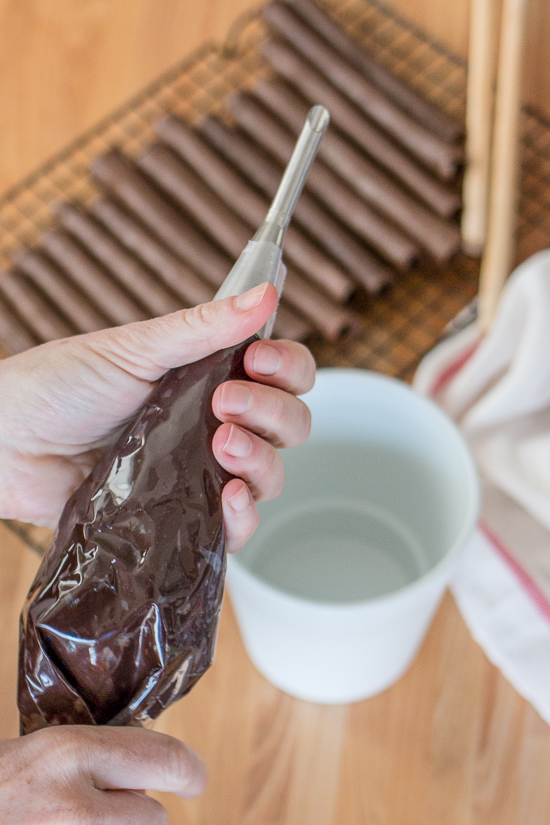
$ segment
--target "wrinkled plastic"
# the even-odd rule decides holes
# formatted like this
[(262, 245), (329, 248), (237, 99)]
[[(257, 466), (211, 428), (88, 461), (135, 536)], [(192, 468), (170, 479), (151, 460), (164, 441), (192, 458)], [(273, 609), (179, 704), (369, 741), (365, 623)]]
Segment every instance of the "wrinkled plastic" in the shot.
[(221, 382), (234, 378), (247, 379), (243, 366), (244, 352), (255, 336), (242, 344), (166, 374), (137, 416), (65, 506), (59, 525), (28, 595), (21, 618), (18, 700), (23, 733), (56, 724), (141, 725), (157, 717), (166, 707), (189, 691), (212, 662), (225, 573), (224, 535), (220, 496), (223, 485), (232, 477), (216, 462), (211, 449), (212, 436), (219, 424), (211, 409), (212, 393)]

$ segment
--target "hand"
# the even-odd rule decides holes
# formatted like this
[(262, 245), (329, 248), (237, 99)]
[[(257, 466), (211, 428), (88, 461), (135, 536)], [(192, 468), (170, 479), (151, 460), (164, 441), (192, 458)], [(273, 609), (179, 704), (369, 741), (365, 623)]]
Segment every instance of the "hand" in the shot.
[[(259, 330), (276, 308), (277, 294), (272, 285), (262, 285), (239, 297), (213, 302), (156, 319), (51, 342), (0, 362), (0, 516), (54, 527), (67, 499), (94, 467), (103, 449), (115, 440), (124, 425), (146, 400), (154, 384), (168, 369), (198, 360), (220, 349), (237, 344)], [(213, 397), (213, 410), (222, 423), (213, 440), (213, 451), (220, 464), (237, 477), (225, 486), (222, 499), (228, 551), (240, 549), (253, 533), (259, 520), (254, 500), (265, 500), (278, 495), (284, 482), (283, 465), (275, 447), (293, 446), (308, 436), (310, 420), (306, 405), (294, 396), (311, 388), (314, 380), (314, 361), (305, 347), (292, 342), (260, 342), (250, 345), (245, 356), (245, 372), (258, 383), (232, 381), (220, 386)]]
[(123, 728), (66, 726), (43, 729), (19, 739), (0, 743), (0, 814), (3, 825), (98, 825), (166, 825), (167, 815), (160, 803), (145, 795), (142, 789), (171, 792), (189, 799), (203, 791), (207, 774), (202, 762), (194, 752), (181, 742), (166, 735), (138, 728)]

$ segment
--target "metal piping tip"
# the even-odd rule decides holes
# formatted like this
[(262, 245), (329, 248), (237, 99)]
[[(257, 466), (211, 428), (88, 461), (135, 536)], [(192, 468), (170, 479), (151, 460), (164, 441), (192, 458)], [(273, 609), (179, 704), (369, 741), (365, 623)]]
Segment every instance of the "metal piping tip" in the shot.
[(319, 142), (330, 121), (329, 111), (321, 105), (316, 105), (309, 112), (306, 120), (282, 179), (264, 222), (254, 237), (254, 241), (269, 241), (280, 247), (284, 236), (284, 232), (290, 221), (293, 209), (303, 186), (308, 170), (315, 156)]
[[(293, 208), (304, 184), (307, 173), (316, 153), (319, 142), (329, 122), (329, 112), (322, 106), (317, 105), (310, 110), (265, 221), (241, 254), (215, 296), (218, 299), (241, 294), (251, 288), (265, 282), (273, 284), (281, 297), (287, 269), (282, 260), (282, 244), (285, 230), (290, 221)], [(270, 336), (275, 318), (275, 312), (259, 332), (260, 337), (266, 338)]]
[(323, 133), (329, 125), (330, 117), (328, 110), (324, 107), (320, 105), (316, 105), (310, 110), (306, 121), (310, 126), (312, 130), (318, 133)]

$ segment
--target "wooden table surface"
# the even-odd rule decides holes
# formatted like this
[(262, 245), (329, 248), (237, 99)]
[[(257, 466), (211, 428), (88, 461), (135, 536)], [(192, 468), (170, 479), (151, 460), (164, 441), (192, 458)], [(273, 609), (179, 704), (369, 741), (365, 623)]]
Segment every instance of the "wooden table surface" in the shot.
[[(374, 698), (348, 706), (322, 706), (295, 700), (273, 687), (256, 671), (245, 654), (228, 600), (224, 605), (215, 663), (190, 694), (167, 711), (156, 723), (156, 729), (183, 738), (205, 758), (211, 776), (206, 794), (192, 802), (161, 794), (157, 795), (170, 812), (170, 825), (547, 825), (550, 820), (550, 729), (526, 701), (520, 698), (472, 640), (450, 596), (445, 597), (416, 662), (395, 686)], [(19, 728), (15, 703), (18, 614), (38, 563), (38, 558), (4, 526), (0, 525), (0, 622), (4, 630), (0, 642), (0, 690), (3, 712), (0, 716), (0, 738), (15, 737)]]
[[(198, 750), (210, 765), (209, 789), (200, 799), (189, 802), (163, 797), (172, 825), (547, 825), (550, 821), (550, 729), (524, 699), (520, 698), (472, 640), (450, 596), (445, 598), (415, 664), (397, 685), (377, 697), (346, 707), (322, 707), (294, 700), (272, 687), (256, 672), (244, 653), (229, 603), (225, 603), (215, 664), (190, 695), (159, 719), (158, 729), (180, 736)], [(246, 0), (29, 0), (0, 0), (0, 190), (8, 187), (67, 142), (205, 40), (222, 38), (235, 16), (256, 3)], [(4, 629), (0, 642), (0, 738), (17, 736), (18, 726), (15, 702), (18, 614), (38, 560), (4, 525), (0, 525), (0, 620)], [(441, 29), (434, 33), (461, 50), (465, 44), (466, 1), (453, 5), (453, 17), (440, 13), (445, 0), (398, 0), (420, 21), (433, 18)], [(544, 23), (537, 32), (550, 32), (550, 12), (545, 12)], [(538, 15), (550, 7), (534, 0)], [(550, 74), (542, 64), (538, 76)]]

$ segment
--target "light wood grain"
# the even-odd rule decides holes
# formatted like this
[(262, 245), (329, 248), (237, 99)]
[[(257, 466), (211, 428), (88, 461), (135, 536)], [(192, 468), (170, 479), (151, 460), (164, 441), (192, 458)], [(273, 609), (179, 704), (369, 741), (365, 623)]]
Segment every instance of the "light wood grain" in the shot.
[[(0, 192), (6, 189), (165, 70), (207, 40), (224, 38), (231, 24), (240, 13), (261, 4), (256, 0), (203, 0), (199, 4), (186, 0), (20, 0), (0, 0)], [(393, 0), (393, 5), (406, 17), (461, 56), (467, 56), (469, 0)], [(548, 91), (550, 87), (550, 4), (545, 0), (530, 0), (526, 25), (525, 100), (550, 114)]]
[(208, 40), (222, 40), (237, 16), (244, 11), (260, 4), (255, 0), (204, 0), (194, 3), (186, 0), (93, 0), (0, 0), (0, 191), (11, 185), (71, 140), (129, 98), (157, 76)]
[(504, 0), (502, 16), (499, 50), (490, 187), (489, 191), (487, 241), (481, 264), (479, 294), (478, 325), (483, 332), (487, 331), (492, 323), (503, 286), (513, 267), (515, 246), (515, 233), (519, 178), (521, 93), (527, 0)]
[[(445, 45), (455, 54), (467, 59), (470, 4), (478, 0), (409, 0), (391, 0), (390, 5), (398, 9), (404, 17), (415, 22), (421, 30), (429, 33), (439, 42)], [(547, 0), (529, 0), (526, 23), (526, 43), (524, 67), (523, 101), (538, 108), (550, 117), (550, 98), (548, 94), (550, 83), (550, 5)], [(502, 5), (502, 0), (497, 0), (497, 15)]]
[(12, 738), (19, 734), (19, 726), (16, 709), (17, 665), (19, 622), (18, 618), (24, 600), (38, 567), (39, 558), (29, 549), (0, 521), (0, 625), (2, 629), (0, 640), (0, 706), (2, 710), (0, 714), (0, 739)]
[(497, 38), (496, 19), (496, 0), (477, 0), (471, 3), (470, 17), (466, 122), (466, 166), (463, 184), (463, 204), (461, 224), (463, 247), (468, 253), (476, 255), (481, 252), (485, 244), (487, 228), (490, 158), (493, 112), (493, 94)]
[[(550, 820), (550, 729), (527, 703), (519, 697), (470, 637), (451, 597), (446, 595), (415, 663), (394, 687), (369, 700), (348, 706), (325, 707), (295, 700), (274, 688), (255, 670), (245, 654), (229, 602), (224, 605), (215, 663), (191, 693), (158, 719), (156, 729), (183, 738), (207, 760), (210, 776), (208, 789), (200, 799), (186, 801), (164, 794), (156, 795), (169, 811), (171, 825), (397, 825), (546, 825)], [(0, 738), (17, 736), (18, 724), (15, 702), (18, 619), (20, 608), (38, 565), (38, 558), (0, 523), (0, 618), (4, 630), (0, 642)]]

